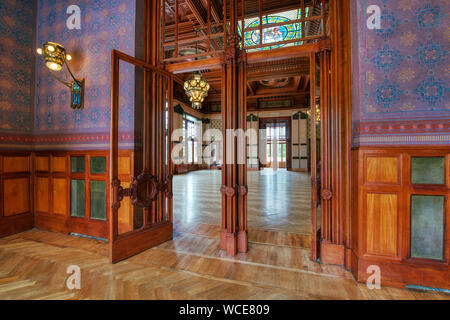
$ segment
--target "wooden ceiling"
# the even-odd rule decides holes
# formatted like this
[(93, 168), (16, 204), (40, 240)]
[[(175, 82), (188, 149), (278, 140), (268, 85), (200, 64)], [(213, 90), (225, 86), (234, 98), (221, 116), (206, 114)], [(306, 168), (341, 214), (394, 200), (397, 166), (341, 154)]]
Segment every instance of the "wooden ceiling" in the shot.
[[(288, 59), (276, 61), (255, 63), (248, 66), (248, 81), (247, 85), (248, 109), (253, 110), (280, 108), (300, 108), (309, 106), (309, 58)], [(208, 23), (208, 0), (166, 0), (165, 16), (164, 20), (165, 28), (164, 38), (166, 43), (181, 41), (177, 46), (177, 50), (192, 50), (207, 51), (207, 41), (198, 41), (199, 37), (206, 36), (205, 29)], [(262, 2), (262, 10), (264, 15), (272, 14), (300, 8), (302, 0), (244, 0), (245, 19), (259, 16), (259, 6)], [(206, 113), (217, 112), (221, 101), (221, 70), (201, 70), (203, 75), (211, 86), (208, 98), (204, 101), (202, 112)], [(210, 15), (211, 34), (223, 32), (223, 0), (211, 0)], [(311, 7), (309, 16), (321, 15), (321, 10), (317, 0), (305, 0), (305, 6)], [(313, 21), (305, 25), (306, 35), (317, 34), (321, 27), (319, 22)], [(182, 84), (178, 83), (175, 86), (174, 96), (178, 99), (188, 103)], [(219, 37), (211, 40), (211, 51), (220, 51), (223, 47), (223, 39)], [(187, 79), (192, 73), (177, 74), (182, 82)], [(238, 17), (242, 17), (242, 6), (238, 5)], [(168, 45), (165, 50), (174, 50), (174, 46)], [(197, 41), (189, 43), (189, 39), (197, 39)], [(178, 14), (178, 22), (176, 27), (176, 14)], [(185, 61), (195, 60), (190, 58)], [(178, 2), (178, 10), (175, 9)], [(178, 28), (178, 35), (175, 33)]]
[[(223, 49), (224, 20), (223, 7), (223, 0), (166, 0), (164, 14), (163, 18), (165, 27), (163, 32), (164, 54), (164, 59), (175, 60), (180, 56), (210, 53), (212, 57), (216, 52), (220, 54)], [(245, 16), (245, 19), (266, 15), (275, 14), (301, 8), (302, 0), (238, 0), (238, 20)], [(308, 37), (320, 34), (321, 24), (320, 20), (307, 21), (304, 25), (305, 31), (304, 35), (306, 38), (304, 42), (316, 41), (316, 39), (307, 40)], [(321, 5), (319, 0), (303, 0), (305, 7), (309, 9), (308, 17), (320, 16), (322, 13)], [(226, 19), (229, 20), (229, 0), (227, 0), (227, 10)], [(241, 8), (244, 8), (244, 16)], [(189, 58), (184, 59), (189, 61)]]
[[(301, 57), (303, 58), (289, 59), (258, 63), (248, 65), (247, 74), (248, 81), (247, 85), (248, 107), (249, 110), (296, 108), (308, 107), (309, 101), (309, 92), (310, 88), (309, 75), (309, 58)], [(203, 104), (202, 112), (205, 113), (217, 112), (221, 102), (221, 70), (202, 70), (202, 74), (211, 86), (209, 95)], [(178, 84), (175, 88), (175, 98), (187, 102), (182, 86)], [(184, 81), (192, 74), (190, 73), (185, 73), (177, 75)]]

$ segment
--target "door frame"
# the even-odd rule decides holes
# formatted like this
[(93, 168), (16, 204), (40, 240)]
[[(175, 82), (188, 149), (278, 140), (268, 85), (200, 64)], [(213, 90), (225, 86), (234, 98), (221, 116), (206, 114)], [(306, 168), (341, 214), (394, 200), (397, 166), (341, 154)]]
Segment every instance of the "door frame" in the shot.
[[(265, 124), (272, 122), (286, 122), (287, 124), (288, 139), (286, 139), (286, 168), (288, 171), (293, 168), (292, 167), (292, 117), (260, 117), (259, 120), (259, 128), (266, 128), (261, 124)], [(261, 162), (259, 162), (259, 170), (261, 170), (262, 166), (261, 167)]]
[[(357, 226), (353, 222), (351, 211), (351, 160), (352, 138), (351, 67), (350, 0), (339, 0), (330, 2), (328, 17), (324, 22), (325, 38), (315, 42), (297, 46), (281, 48), (268, 51), (258, 51), (247, 53), (245, 58), (246, 64), (270, 60), (275, 60), (305, 57), (322, 52), (329, 52), (328, 63), (329, 79), (326, 105), (321, 101), (322, 119), (326, 116), (334, 121), (334, 125), (329, 128), (329, 137), (322, 134), (321, 151), (324, 144), (331, 145), (333, 154), (327, 155), (336, 160), (326, 164), (322, 150), (322, 175), (326, 170), (332, 178), (329, 186), (321, 186), (321, 200), (329, 202), (329, 210), (324, 211), (322, 205), (322, 222), (333, 219), (333, 224), (328, 226), (334, 238), (328, 238), (322, 227), (320, 237), (313, 231), (313, 237), (320, 239), (320, 245), (314, 251), (317, 258), (320, 256), (321, 261), (344, 265), (351, 267), (352, 233)], [(162, 53), (158, 49), (160, 36), (157, 31), (159, 27), (159, 6), (158, 1), (145, 0), (145, 32), (143, 33), (145, 62), (155, 65), (159, 62), (158, 56)], [(164, 66), (166, 70), (175, 74), (194, 71), (198, 69), (223, 69), (224, 63), (224, 57), (214, 57), (196, 61), (176, 63)], [(236, 23), (237, 10), (230, 16)], [(326, 261), (323, 255), (335, 258)], [(245, 119), (239, 119), (245, 123)]]

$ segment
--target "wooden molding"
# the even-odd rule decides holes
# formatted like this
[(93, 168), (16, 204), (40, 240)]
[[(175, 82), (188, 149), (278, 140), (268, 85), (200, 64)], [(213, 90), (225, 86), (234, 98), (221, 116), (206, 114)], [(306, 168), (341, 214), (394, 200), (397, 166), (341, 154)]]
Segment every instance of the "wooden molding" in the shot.
[(327, 243), (321, 243), (320, 253), (321, 255), (321, 262), (325, 264), (327, 264), (343, 266), (345, 265), (345, 249), (344, 245), (339, 245)]

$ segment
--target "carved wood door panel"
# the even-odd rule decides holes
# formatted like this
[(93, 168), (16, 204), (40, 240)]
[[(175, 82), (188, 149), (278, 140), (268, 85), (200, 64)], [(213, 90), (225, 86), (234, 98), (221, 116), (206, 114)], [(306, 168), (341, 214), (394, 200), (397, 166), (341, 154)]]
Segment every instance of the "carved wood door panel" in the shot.
[[(172, 100), (173, 84), (173, 75), (135, 58), (114, 50), (112, 54), (111, 121), (111, 146), (110, 150), (111, 166), (111, 198), (110, 237), (110, 258), (112, 263), (120, 261), (173, 238), (172, 191), (173, 164), (170, 156), (172, 148), (170, 136), (173, 116)], [(131, 88), (135, 88), (134, 101), (134, 125), (133, 132), (122, 133), (123, 104), (126, 99), (123, 94), (123, 88)], [(119, 155), (119, 149), (132, 148), (133, 155), (128, 162)], [(132, 91), (128, 89), (128, 96), (133, 96)], [(131, 112), (127, 106), (124, 112)], [(127, 78), (124, 73), (132, 74)]]

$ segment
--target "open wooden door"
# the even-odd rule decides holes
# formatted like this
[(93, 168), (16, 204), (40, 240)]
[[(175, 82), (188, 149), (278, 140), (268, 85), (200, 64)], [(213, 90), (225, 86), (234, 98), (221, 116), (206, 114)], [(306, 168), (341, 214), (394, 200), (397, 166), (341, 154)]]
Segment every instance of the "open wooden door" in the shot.
[[(172, 193), (173, 164), (170, 156), (172, 145), (170, 137), (173, 113), (172, 101), (173, 83), (173, 75), (135, 58), (114, 50), (112, 54), (111, 119), (111, 145), (110, 149), (111, 181), (110, 246), (110, 259), (113, 264), (173, 238)], [(120, 86), (127, 86), (126, 81), (121, 80), (119, 67), (123, 69), (131, 67), (135, 77), (135, 93), (136, 97), (142, 93), (142, 99), (135, 99), (135, 120), (133, 154), (129, 180), (125, 182), (127, 178), (122, 169), (128, 166), (120, 156), (121, 139), (119, 121), (122, 111), (119, 112), (119, 103), (123, 100), (120, 96)], [(124, 220), (129, 222), (129, 228), (123, 228)]]

